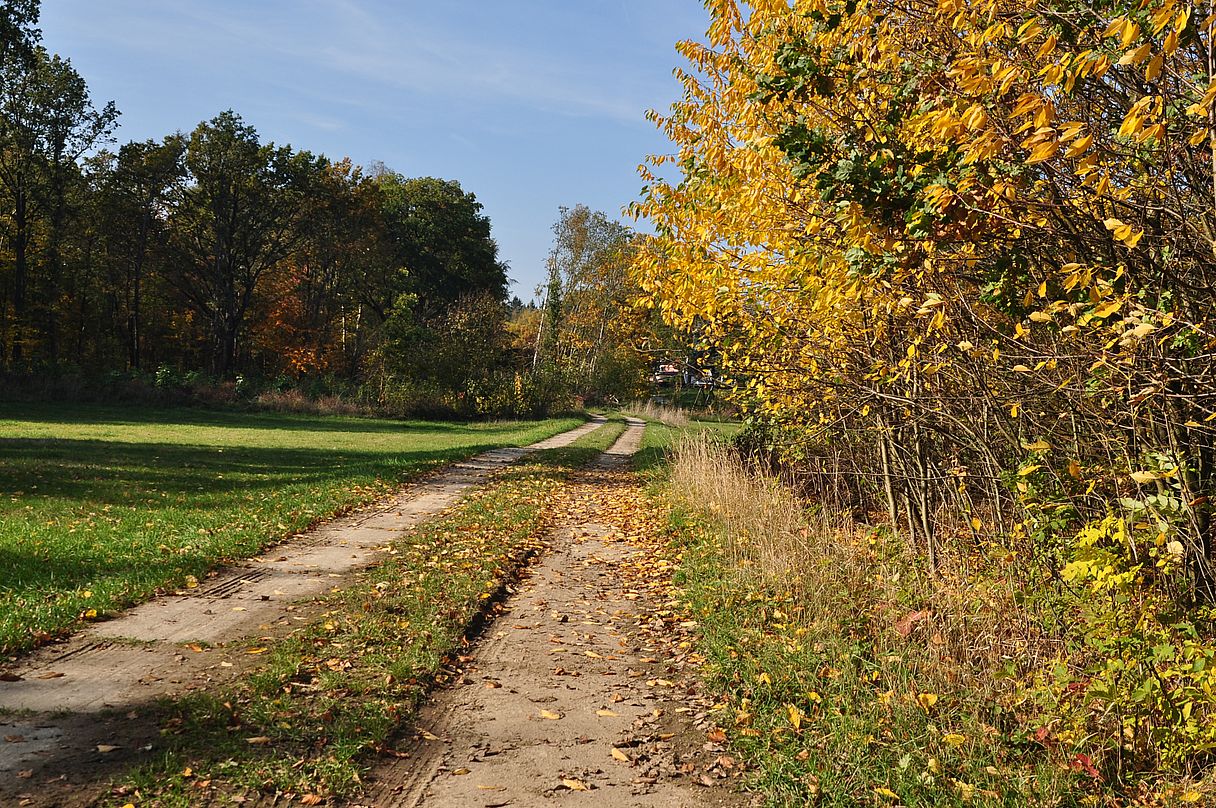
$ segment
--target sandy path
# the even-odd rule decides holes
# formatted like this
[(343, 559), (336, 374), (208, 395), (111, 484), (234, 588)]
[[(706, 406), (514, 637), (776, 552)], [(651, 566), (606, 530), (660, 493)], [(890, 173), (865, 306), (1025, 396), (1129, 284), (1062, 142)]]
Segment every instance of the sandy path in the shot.
[(120, 736), (126, 745), (148, 743), (148, 753), (155, 747), (155, 727), (137, 730), (138, 708), (156, 697), (201, 688), (229, 679), (242, 662), (226, 643), (270, 633), (306, 620), (294, 603), (328, 592), (354, 571), (373, 565), (390, 540), (455, 503), (459, 497), (496, 471), (537, 449), (564, 447), (606, 422), (598, 417), (583, 426), (524, 448), (505, 448), (484, 453), (408, 486), (389, 500), (322, 525), (221, 572), (196, 589), (157, 599), (131, 609), (116, 619), (87, 627), (64, 642), (43, 648), (7, 667), (0, 683), (0, 711), (19, 714), (0, 723), (0, 804), (8, 804), (9, 795), (37, 791), (37, 804), (59, 805), (52, 792), (93, 775), (87, 768), (104, 769), (109, 759), (96, 747)]
[(572, 487), (573, 513), (550, 537), (552, 548), (528, 574), (473, 655), (474, 659), (456, 685), (437, 691), (416, 722), (417, 733), (402, 757), (385, 763), (369, 780), (369, 794), (361, 803), (378, 808), (481, 808), (549, 806), (559, 802), (600, 806), (663, 806), (667, 808), (751, 804), (729, 787), (727, 767), (734, 766), (693, 722), (698, 708), (686, 705), (687, 686), (671, 663), (670, 648), (657, 647), (652, 636), (638, 630), (658, 608), (625, 572), (632, 564), (645, 563), (645, 551), (624, 537), (615, 508), (643, 496), (631, 476), (618, 470), (639, 446), (643, 424), (633, 421), (616, 445)]

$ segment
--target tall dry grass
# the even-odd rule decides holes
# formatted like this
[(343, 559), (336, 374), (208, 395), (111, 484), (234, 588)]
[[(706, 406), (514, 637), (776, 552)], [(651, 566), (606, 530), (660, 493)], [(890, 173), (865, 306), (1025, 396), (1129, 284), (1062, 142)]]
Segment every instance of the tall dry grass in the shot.
[(1053, 658), (1058, 649), (1034, 615), (1018, 604), (1017, 596), (1027, 585), (1017, 569), (980, 555), (950, 554), (941, 559), (940, 573), (934, 576), (892, 530), (861, 524), (847, 510), (804, 503), (790, 488), (759, 466), (747, 466), (731, 448), (704, 436), (689, 438), (676, 447), (671, 466), (672, 492), (684, 507), (709, 515), (718, 524), (723, 550), (735, 575), (770, 585), (775, 591), (792, 593), (807, 625), (851, 631), (866, 626), (876, 652), (908, 664), (916, 658), (916, 675), (945, 689), (964, 680), (972, 687), (994, 695), (1010, 686), (998, 683), (993, 673), (1010, 666), (1026, 674)]
[(690, 419), (687, 413), (681, 409), (658, 404), (651, 401), (637, 401), (624, 408), (624, 413), (639, 417), (649, 421), (656, 421), (675, 428), (683, 428), (689, 425)]

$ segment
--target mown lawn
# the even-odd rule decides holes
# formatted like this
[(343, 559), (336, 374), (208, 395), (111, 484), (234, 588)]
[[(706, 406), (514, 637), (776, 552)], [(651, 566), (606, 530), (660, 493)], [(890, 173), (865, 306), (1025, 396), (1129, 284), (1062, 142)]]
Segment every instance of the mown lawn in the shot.
[(0, 652), (24, 650), (75, 625), (145, 598), (160, 588), (182, 586), (223, 560), (247, 556), (328, 516), (383, 495), (404, 480), (430, 468), (498, 446), (527, 444), (579, 424), (572, 418), (532, 422), (466, 424), (173, 409), (165, 410), (89, 405), (0, 404)]

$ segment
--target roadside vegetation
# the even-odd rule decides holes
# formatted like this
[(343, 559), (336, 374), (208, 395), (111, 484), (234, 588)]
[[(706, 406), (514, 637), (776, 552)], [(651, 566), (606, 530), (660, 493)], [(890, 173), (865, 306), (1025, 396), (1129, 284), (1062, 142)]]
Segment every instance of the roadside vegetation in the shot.
[[(1119, 2), (724, 2), (710, 3), (707, 37), (681, 42), (683, 97), (651, 117), (673, 142), (642, 170), (645, 191), (635, 210), (655, 233), (634, 264), (645, 301), (671, 328), (697, 334), (717, 358), (751, 427), (738, 445), (743, 463), (781, 473), (816, 519), (765, 548), (730, 537), (720, 551), (766, 571), (753, 637), (806, 630), (808, 671), (840, 671), (778, 693), (807, 765), (787, 771), (819, 779), (824, 801), (1069, 803), (1147, 805), (1213, 800), (1216, 739), (1216, 356), (1212, 317), (1216, 87), (1212, 58), (1216, 29), (1208, 5), (1182, 0)], [(744, 729), (771, 740), (773, 726), (742, 724), (737, 740), (767, 754)], [(758, 701), (771, 685), (748, 681), (740, 668), (737, 695)], [(862, 747), (880, 769), (868, 784), (858, 768)], [(731, 513), (733, 497), (689, 496)], [(810, 787), (786, 777), (781, 799)], [(744, 643), (734, 667), (752, 664)], [(872, 700), (855, 683), (872, 678)]]
[(498, 446), (527, 444), (579, 424), (580, 418), (466, 424), (190, 410), (155, 410), (83, 405), (0, 405), (0, 555), (5, 565), (0, 587), (0, 649), (7, 653), (23, 650), (145, 598), (160, 589), (193, 587), (216, 563), (244, 557), (342, 511), (381, 498), (407, 479), (443, 464)]
[(254, 796), (313, 804), (358, 793), (360, 780), (379, 755), (390, 754), (429, 687), (452, 678), (480, 620), (492, 616), (505, 587), (545, 544), (544, 535), (564, 479), (608, 448), (624, 428), (616, 419), (566, 448), (540, 452), (500, 473), (491, 483), (466, 497), (446, 514), (407, 533), (392, 543), (385, 562), (358, 576), (357, 583), (317, 603), (313, 620), (288, 636), (271, 641), (259, 639), (247, 649), (259, 663), (225, 690), (164, 701), (159, 714), (166, 748), (162, 756), (117, 784), (111, 792), (114, 804), (181, 806)]

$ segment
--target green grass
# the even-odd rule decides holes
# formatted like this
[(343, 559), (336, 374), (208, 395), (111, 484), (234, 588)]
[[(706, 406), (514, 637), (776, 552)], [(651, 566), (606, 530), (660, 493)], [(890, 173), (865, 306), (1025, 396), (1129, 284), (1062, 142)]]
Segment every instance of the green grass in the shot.
[(98, 616), (146, 598), (161, 588), (178, 586), (226, 559), (242, 558), (336, 513), (384, 495), (403, 480), (434, 467), (498, 446), (526, 444), (579, 424), (574, 417), (537, 422), (468, 424), (105, 406), (0, 404), (0, 651), (20, 651), (72, 628), (82, 618)]
[[(572, 470), (594, 459), (624, 428), (614, 421), (566, 448), (541, 452), (499, 474), (491, 484), (468, 495), (450, 512), (408, 533), (394, 543), (388, 561), (367, 572), (360, 584), (323, 599), (324, 616), (298, 632), (271, 645), (263, 666), (223, 692), (191, 695), (162, 705), (163, 752), (157, 760), (134, 771), (114, 789), (116, 806), (133, 799), (139, 805), (187, 806), (233, 794), (351, 796), (360, 790), (359, 777), (400, 734), (431, 684), (447, 677), (453, 656), (461, 652), (469, 626), (492, 610), (495, 596), (541, 546), (548, 515), (547, 500)], [(250, 736), (268, 742), (249, 745)]]
[(714, 719), (724, 730), (729, 744), (751, 771), (749, 786), (764, 797), (767, 806), (983, 806), (1009, 808), (1031, 805), (1076, 806), (1088, 804), (1098, 790), (1092, 779), (1063, 765), (1015, 723), (1009, 710), (955, 676), (943, 676), (943, 666), (920, 635), (902, 643), (891, 628), (892, 615), (871, 613), (870, 604), (849, 602), (846, 593), (827, 593), (836, 600), (827, 620), (804, 620), (796, 580), (773, 580), (729, 559), (717, 519), (678, 507), (670, 514), (673, 551), (679, 559), (677, 583), (699, 634), (696, 650), (705, 658), (702, 672), (711, 693), (721, 700)]

